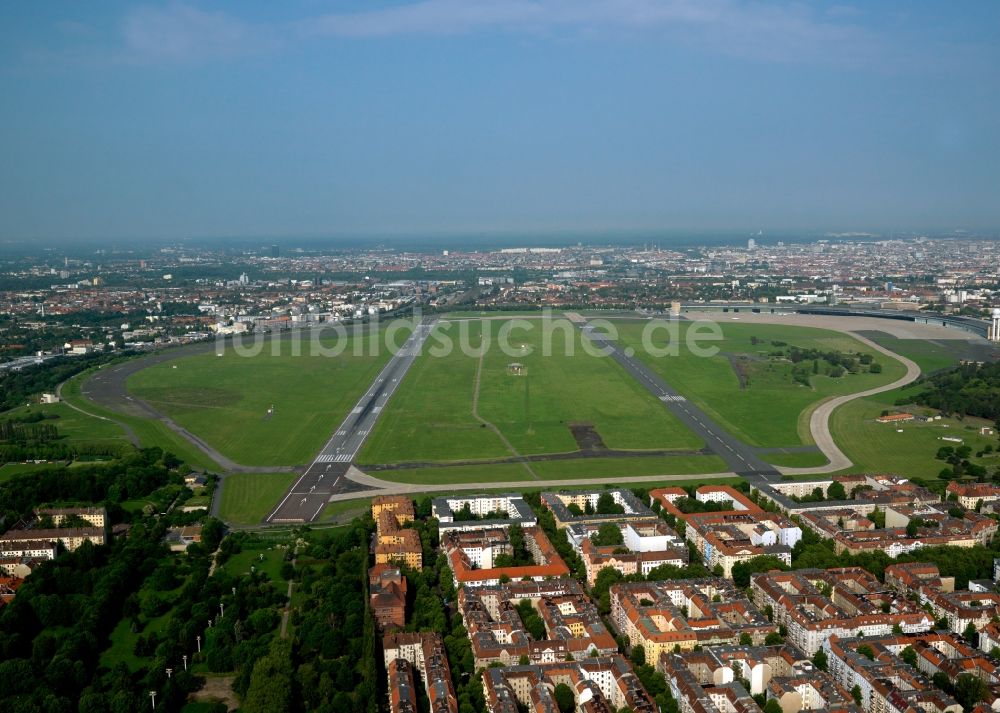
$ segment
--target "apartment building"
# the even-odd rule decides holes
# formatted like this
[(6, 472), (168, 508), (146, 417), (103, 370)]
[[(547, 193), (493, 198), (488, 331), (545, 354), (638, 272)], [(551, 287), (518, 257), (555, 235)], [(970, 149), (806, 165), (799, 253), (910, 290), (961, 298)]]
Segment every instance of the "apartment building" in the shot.
[(74, 551), (88, 541), (97, 547), (107, 543), (105, 527), (97, 527), (81, 528), (12, 529), (0, 536), (0, 557), (23, 556), (49, 558), (47, 554), (50, 550), (41, 543), (59, 543), (68, 551)]
[(406, 622), (406, 608), (407, 580), (398, 567), (386, 563), (377, 564), (369, 570), (369, 587), (370, 605), (377, 625), (382, 631), (394, 627), (402, 628)]
[[(512, 582), (496, 586), (464, 587), (458, 592), (458, 607), (470, 639), (476, 668), (484, 668), (493, 664), (512, 665), (526, 657), (531, 664), (545, 664), (568, 660), (581, 660), (590, 656), (608, 656), (617, 653), (617, 643), (605, 626), (596, 607), (577, 581), (569, 578), (540, 582)], [(546, 637), (536, 640), (527, 631), (516, 607), (528, 603), (544, 623)]]
[(442, 533), (441, 546), (448, 559), (456, 586), (495, 586), (504, 581), (518, 581), (526, 578), (533, 581), (542, 581), (549, 578), (557, 578), (570, 575), (569, 570), (540, 527), (525, 527), (523, 531), (525, 546), (533, 561), (532, 565), (495, 567), (495, 558), (500, 554), (513, 554), (507, 530), (502, 528), (463, 530), (453, 530)]
[(397, 658), (389, 661), (386, 666), (388, 680), (389, 702), (390, 713), (418, 713), (415, 689), (415, 682), (412, 665), (405, 659)]
[(414, 520), (413, 501), (404, 496), (378, 496), (372, 499), (371, 511), (376, 524), (375, 558), (376, 564), (403, 564), (415, 570), (421, 569), (423, 564), (423, 550), (419, 535), (414, 529), (405, 526)]
[(962, 484), (956, 481), (951, 481), (946, 488), (946, 492), (949, 499), (953, 498), (963, 507), (971, 510), (976, 508), (981, 504), (992, 503), (1000, 500), (1000, 486), (992, 483), (974, 483)]
[[(886, 527), (877, 529), (874, 523), (853, 507), (810, 511), (801, 513), (801, 522), (822, 537), (832, 539), (836, 553), (858, 554), (864, 552), (883, 551), (893, 558), (926, 546), (942, 546), (971, 547), (989, 542), (997, 531), (997, 522), (973, 511), (964, 511), (962, 518), (928, 505), (897, 505), (885, 507)], [(916, 528), (906, 529), (911, 520), (915, 520)], [(873, 508), (869, 508), (865, 514), (870, 514)]]
[(801, 529), (783, 515), (765, 511), (740, 492), (728, 486), (702, 486), (695, 491), (693, 499), (699, 503), (717, 503), (723, 508), (706, 512), (685, 512), (685, 501), (690, 498), (685, 490), (675, 487), (657, 489), (650, 492), (651, 499), (658, 501), (664, 510), (685, 523), (685, 535), (711, 569), (720, 568), (724, 577), (731, 578), (733, 565), (764, 555), (773, 556), (786, 564), (791, 565), (791, 550), (802, 537)]
[[(928, 678), (887, 651), (875, 640), (832, 636), (823, 643), (828, 661), (828, 671), (843, 688), (850, 690), (857, 688), (861, 696), (861, 706), (866, 713), (961, 713), (962, 708), (953, 698), (931, 684)], [(859, 652), (862, 646), (868, 647)]]
[(832, 636), (847, 637), (858, 635), (887, 635), (897, 628), (907, 633), (927, 632), (933, 625), (933, 619), (915, 604), (880, 582), (863, 568), (810, 569), (787, 572), (774, 571), (754, 574), (751, 578), (751, 599), (759, 609), (772, 613), (773, 622), (787, 629), (787, 640), (811, 656)]
[(569, 540), (583, 561), (588, 585), (593, 586), (598, 573), (607, 566), (626, 576), (637, 574), (645, 576), (660, 565), (685, 566), (689, 563), (690, 554), (684, 540), (662, 520), (653, 521), (615, 522), (622, 532), (622, 545), (596, 545), (591, 538), (597, 533), (600, 526), (594, 523), (569, 525), (565, 530)]
[(929, 606), (935, 619), (945, 619), (951, 632), (963, 633), (972, 625), (978, 632), (1000, 616), (1000, 593), (966, 590), (955, 591), (953, 578), (940, 576), (937, 566), (929, 563), (908, 563), (892, 565), (886, 568), (886, 582), (902, 593), (914, 596), (921, 605)]
[(40, 518), (50, 518), (54, 527), (59, 529), (66, 522), (72, 519), (83, 521), (95, 528), (105, 528), (107, 524), (107, 514), (105, 508), (88, 507), (84, 508), (43, 508), (35, 510), (35, 517)]
[(647, 661), (656, 661), (662, 653), (690, 650), (697, 646), (737, 644), (745, 633), (754, 645), (763, 644), (768, 634), (777, 631), (776, 627), (727, 580), (720, 578), (614, 584), (610, 590), (612, 623), (621, 635), (628, 639), (632, 646), (643, 646)]
[[(390, 675), (389, 681), (390, 693), (393, 685), (392, 670), (398, 673), (404, 668), (400, 663), (390, 667), (393, 662), (402, 659), (412, 667), (409, 680), (412, 687), (413, 672), (417, 672), (422, 680), (430, 706), (431, 713), (458, 713), (458, 704), (452, 681), (448, 660), (441, 637), (435, 633), (396, 633), (383, 636), (383, 655), (387, 671)], [(401, 708), (400, 713), (407, 709)]]
[[(574, 524), (599, 524), (610, 521), (619, 522), (656, 521), (656, 515), (629, 490), (623, 488), (575, 491), (545, 492), (541, 494), (541, 504), (552, 512), (558, 529)], [(614, 503), (616, 512), (619, 508), (623, 512), (600, 513), (599, 508), (602, 495)]]
[(537, 525), (537, 519), (530, 507), (519, 494), (512, 494), (490, 494), (454, 496), (435, 498), (432, 502), (432, 515), (439, 520), (439, 531), (443, 533), (458, 530), (471, 530), (503, 528), (515, 523), (525, 527)]
[(623, 657), (616, 655), (587, 659), (580, 661), (485, 669), (482, 674), (487, 713), (554, 713), (558, 710), (553, 691), (558, 684), (565, 684), (573, 693), (576, 712), (585, 713), (612, 713), (623, 709), (638, 713), (657, 713), (657, 707)]

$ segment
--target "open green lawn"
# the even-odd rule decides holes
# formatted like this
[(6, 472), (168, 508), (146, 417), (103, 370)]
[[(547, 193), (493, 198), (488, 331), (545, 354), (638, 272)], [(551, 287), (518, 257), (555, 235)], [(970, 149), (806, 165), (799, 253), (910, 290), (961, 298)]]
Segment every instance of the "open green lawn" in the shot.
[(271, 474), (249, 473), (234, 473), (226, 476), (223, 486), (219, 513), (222, 520), (235, 525), (255, 525), (260, 523), (278, 503), (292, 483), (300, 476), (296, 473), (275, 473)]
[(60, 462), (53, 462), (51, 463), (6, 463), (0, 466), (0, 483), (4, 482), (16, 476), (28, 473), (36, 473), (45, 470), (50, 470), (64, 467), (66, 463)]
[(16, 417), (32, 414), (41, 413), (52, 419), (45, 422), (56, 426), (60, 435), (70, 442), (102, 443), (106, 442), (127, 443), (123, 429), (113, 422), (101, 419), (81, 413), (62, 402), (52, 404), (34, 404), (17, 408), (2, 415)]
[[(17, 418), (30, 414), (43, 413), (49, 418), (46, 422), (56, 427), (63, 442), (70, 444), (121, 445), (129, 445), (124, 432), (118, 424), (80, 413), (63, 402), (52, 404), (34, 404), (22, 406), (0, 414), (0, 418)], [(19, 474), (54, 468), (63, 467), (63, 463), (8, 463), (0, 466), (0, 482)]]
[[(428, 344), (433, 348), (445, 336), (457, 345), (464, 329), (472, 348), (479, 349), (484, 331), (489, 344), (482, 362), (478, 405), (479, 415), (497, 427), (521, 455), (577, 451), (579, 447), (569, 427), (577, 423), (592, 428), (607, 447), (618, 449), (699, 449), (703, 444), (613, 361), (583, 352), (579, 330), (566, 321), (558, 318), (550, 356), (546, 356), (541, 324), (530, 331), (515, 329), (506, 338), (513, 349), (508, 355), (497, 343), (506, 321), (443, 323)], [(472, 409), (479, 355), (468, 355), (456, 346), (447, 356), (422, 355), (413, 366), (357, 459), (363, 463), (387, 463), (411, 461), (437, 462), (510, 456), (510, 452), (496, 435), (473, 417)], [(523, 365), (523, 374), (512, 374), (509, 366), (515, 363)]]
[[(386, 362), (390, 351), (381, 346), (374, 355), (367, 338), (346, 337), (346, 348), (337, 356), (310, 355), (309, 344), (302, 344), (302, 356), (292, 356), (289, 342), (268, 340), (260, 354), (252, 357), (240, 356), (230, 349), (221, 357), (211, 354), (191, 356), (156, 364), (131, 375), (127, 383), (129, 390), (238, 463), (261, 466), (309, 463)], [(327, 349), (335, 346), (332, 338), (322, 342)], [(279, 345), (279, 355), (273, 355), (272, 345)], [(407, 333), (399, 332), (398, 341), (402, 341)], [(354, 355), (356, 345), (363, 354)]]
[(65, 383), (62, 390), (64, 400), (71, 403), (95, 417), (99, 416), (112, 421), (125, 424), (133, 431), (143, 447), (158, 447), (173, 454), (192, 467), (205, 470), (220, 471), (219, 465), (185, 439), (159, 421), (122, 414), (103, 407), (87, 399), (81, 392), (81, 385), (92, 372), (88, 371), (74, 377)]
[(956, 339), (946, 340), (903, 339), (878, 331), (866, 332), (863, 335), (880, 345), (914, 361), (919, 365), (923, 374), (929, 374), (939, 370), (957, 366), (964, 359), (976, 359), (976, 348), (967, 340)]
[(371, 498), (358, 498), (356, 499), (332, 502), (327, 505), (319, 518), (319, 522), (347, 522), (369, 511), (371, 504)]
[[(808, 413), (821, 401), (832, 396), (851, 393), (894, 381), (906, 372), (902, 364), (868, 348), (846, 334), (807, 327), (720, 322), (723, 340), (700, 342), (704, 346), (715, 346), (721, 351), (713, 357), (696, 356), (685, 345), (686, 334), (692, 323), (679, 322), (680, 348), (678, 356), (653, 356), (643, 345), (643, 323), (619, 321), (614, 323), (620, 334), (619, 342), (632, 347), (637, 355), (686, 397), (702, 408), (724, 428), (751, 445), (765, 447), (786, 447), (812, 443), (808, 428)], [(884, 370), (880, 374), (858, 373), (835, 378), (820, 374), (811, 377), (809, 388), (792, 380), (790, 362), (769, 359), (767, 353), (779, 349), (771, 341), (784, 342), (791, 346), (829, 351), (871, 353)], [(743, 389), (729, 355), (741, 360), (749, 379)], [(652, 333), (651, 344), (656, 348), (665, 348), (669, 342), (667, 332), (660, 330)]]
[(467, 465), (459, 466), (414, 468), (380, 471), (369, 471), (370, 475), (386, 481), (410, 483), (442, 484), (476, 482), (532, 481), (531, 476), (522, 465), (515, 463), (503, 463), (501, 464)]
[(773, 465), (781, 467), (815, 467), (825, 465), (830, 461), (820, 452), (804, 452), (802, 453), (763, 453), (760, 457), (767, 462)]
[(728, 468), (722, 459), (713, 455), (696, 455), (692, 456), (665, 456), (606, 458), (594, 458), (546, 461), (532, 464), (533, 469), (543, 479), (593, 478), (690, 474), (727, 472)]
[[(962, 421), (950, 417), (927, 423), (911, 422), (899, 424), (882, 424), (874, 421), (884, 410), (896, 408), (892, 404), (907, 390), (900, 390), (854, 401), (836, 409), (831, 418), (831, 429), (835, 439), (845, 453), (855, 464), (845, 472), (888, 472), (910, 477), (935, 478), (947, 464), (934, 458), (939, 447), (967, 445), (971, 447), (974, 455), (988, 445), (1000, 446), (996, 436), (981, 436), (978, 431), (980, 426), (993, 426), (990, 422), (969, 417)], [(970, 458), (971, 462), (987, 466), (991, 469), (1000, 466), (1000, 456), (987, 456), (982, 458)], [(943, 436), (963, 438), (964, 444), (942, 441)], [(935, 413), (930, 409), (916, 407), (910, 410), (916, 414)]]
[(277, 547), (270, 544), (262, 543), (260, 545), (244, 546), (242, 551), (230, 557), (223, 566), (226, 571), (235, 576), (249, 576), (252, 567), (254, 572), (266, 574), (274, 585), (281, 587), (283, 592), (287, 583), (281, 575), (281, 568), (284, 562), (286, 549)]
[[(541, 480), (558, 480), (576, 478), (601, 478), (638, 476), (693, 474), (726, 472), (725, 462), (715, 456), (699, 455), (685, 456), (660, 456), (605, 458), (588, 458), (532, 462), (531, 467)], [(369, 472), (373, 476), (392, 482), (438, 484), (477, 482), (483, 483), (513, 481), (536, 482), (522, 464), (504, 463), (441, 467), (412, 468)]]

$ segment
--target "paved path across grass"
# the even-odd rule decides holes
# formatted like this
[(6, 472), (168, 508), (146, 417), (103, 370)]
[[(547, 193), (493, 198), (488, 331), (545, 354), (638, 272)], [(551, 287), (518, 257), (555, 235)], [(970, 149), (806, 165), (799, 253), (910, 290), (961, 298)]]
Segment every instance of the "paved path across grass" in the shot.
[(533, 479), (538, 480), (538, 476), (530, 464), (504, 435), (497, 426), (483, 417), (479, 414), (478, 407), (483, 361), (486, 353), (485, 348), (481, 350), (477, 365), (471, 409), (472, 416), (495, 434), (512, 455), (514, 461), (520, 463)]
[[(537, 487), (532, 480), (432, 484), (422, 483), (404, 483), (384, 481), (373, 477), (352, 466), (343, 477), (354, 482), (363, 488), (346, 493), (337, 493), (329, 496), (329, 502), (366, 498), (382, 495), (405, 494), (417, 494), (434, 492), (477, 491), (507, 489), (518, 492), (528, 487)], [(555, 488), (569, 486), (591, 485), (598, 487), (605, 485), (624, 483), (660, 483), (664, 482), (739, 477), (734, 471), (724, 473), (692, 475), (688, 474), (654, 475), (650, 476), (629, 476), (605, 478), (573, 478), (538, 481), (545, 486)]]
[(834, 397), (823, 402), (810, 414), (810, 432), (816, 445), (830, 462), (825, 466), (801, 468), (777, 468), (783, 474), (788, 475), (833, 473), (851, 467), (853, 463), (843, 452), (836, 443), (830, 430), (830, 418), (835, 409), (850, 401), (901, 388), (915, 381), (921, 375), (921, 369), (915, 362), (882, 346), (855, 332), (847, 333), (870, 348), (901, 362), (906, 368), (906, 374), (894, 382), (855, 393)]

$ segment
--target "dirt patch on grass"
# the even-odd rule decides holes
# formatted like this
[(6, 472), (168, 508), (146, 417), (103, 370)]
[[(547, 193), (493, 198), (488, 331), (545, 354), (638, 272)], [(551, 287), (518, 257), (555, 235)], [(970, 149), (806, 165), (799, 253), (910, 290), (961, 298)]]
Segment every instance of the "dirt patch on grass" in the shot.
[(741, 391), (746, 389), (750, 381), (750, 371), (751, 361), (747, 354), (731, 354), (725, 354), (730, 365), (739, 382), (739, 387)]
[(229, 711), (235, 711), (239, 705), (238, 699), (232, 688), (234, 676), (213, 676), (205, 678), (205, 683), (201, 689), (190, 694), (188, 700), (196, 702), (219, 702), (224, 703)]
[(576, 442), (579, 449), (583, 451), (606, 450), (607, 448), (601, 437), (592, 424), (581, 422), (567, 424)]

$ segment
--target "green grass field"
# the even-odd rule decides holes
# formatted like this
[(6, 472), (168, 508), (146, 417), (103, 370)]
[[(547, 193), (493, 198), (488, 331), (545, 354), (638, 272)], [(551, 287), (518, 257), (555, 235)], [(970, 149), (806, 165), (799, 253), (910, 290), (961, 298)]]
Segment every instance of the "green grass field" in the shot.
[[(133, 431), (143, 447), (158, 447), (173, 454), (194, 468), (221, 472), (220, 466), (185, 439), (171, 430), (164, 424), (158, 421), (122, 414), (100, 406), (86, 398), (81, 392), (81, 385), (92, 372), (85, 372), (74, 377), (65, 383), (62, 390), (64, 400), (93, 415), (115, 422), (125, 424)], [(100, 423), (108, 422), (95, 418)]]
[(266, 574), (274, 585), (284, 591), (284, 587), (287, 583), (281, 575), (281, 568), (284, 562), (285, 549), (262, 543), (261, 545), (245, 546), (242, 551), (230, 557), (223, 566), (224, 570), (235, 576), (250, 576), (252, 566), (254, 572)]
[(810, 453), (771, 453), (761, 454), (761, 457), (767, 462), (773, 465), (781, 467), (815, 467), (825, 465), (830, 461), (821, 453), (815, 452)]
[(975, 358), (975, 354), (967, 340), (939, 340), (903, 339), (881, 332), (866, 332), (863, 335), (880, 345), (914, 361), (919, 365), (923, 374), (929, 374), (939, 370), (957, 366), (963, 358)]
[[(346, 348), (339, 356), (309, 355), (309, 344), (302, 345), (302, 356), (292, 356), (289, 343), (280, 342), (280, 355), (272, 355), (269, 340), (259, 355), (245, 358), (228, 349), (222, 358), (211, 354), (192, 356), (153, 365), (132, 375), (127, 382), (129, 390), (236, 462), (256, 466), (305, 464), (313, 458), (389, 358), (389, 349), (379, 348), (374, 355), (365, 342), (362, 355), (354, 355), (356, 340), (348, 336)], [(324, 346), (332, 348), (334, 341), (324, 340)]]
[[(63, 402), (52, 404), (35, 404), (23, 406), (4, 413), (2, 417), (21, 417), (29, 414), (42, 413), (51, 419), (45, 422), (56, 427), (64, 443), (71, 444), (84, 444), (125, 446), (129, 444), (122, 429), (115, 423), (83, 414)], [(0, 483), (19, 474), (60, 467), (64, 464), (8, 463), (0, 466)]]
[(56, 426), (60, 435), (70, 442), (109, 443), (127, 443), (123, 429), (113, 422), (93, 417), (79, 412), (63, 402), (52, 404), (34, 404), (11, 410), (2, 415), (15, 417), (38, 413), (44, 414), (52, 420), (46, 421)]
[[(856, 392), (893, 381), (906, 373), (902, 364), (870, 349), (846, 334), (807, 327), (720, 322), (722, 341), (704, 341), (702, 345), (719, 347), (720, 353), (710, 357), (699, 357), (689, 351), (684, 342), (690, 323), (680, 322), (680, 355), (656, 357), (643, 348), (642, 331), (645, 324), (618, 320), (619, 342), (635, 349), (636, 356), (649, 365), (686, 397), (702, 408), (724, 428), (751, 445), (763, 447), (786, 447), (812, 443), (808, 428), (808, 413), (821, 401), (828, 397)], [(796, 347), (872, 354), (884, 370), (880, 374), (858, 373), (835, 378), (820, 374), (811, 377), (809, 387), (796, 383), (791, 376), (792, 363), (767, 358), (768, 352), (776, 350), (771, 341), (783, 342)], [(728, 355), (746, 355), (748, 382), (743, 389)], [(669, 343), (666, 333), (660, 330), (652, 335), (652, 346), (663, 349)]]
[(371, 498), (359, 498), (355, 499), (334, 502), (330, 503), (323, 509), (322, 513), (318, 519), (320, 523), (333, 522), (348, 522), (354, 518), (362, 515), (370, 510), (371, 502)]
[(677, 475), (726, 472), (725, 462), (715, 456), (649, 456), (647, 457), (588, 458), (534, 462), (530, 464), (540, 481), (535, 481), (522, 464), (513, 463), (468, 465), (441, 467), (411, 468), (369, 472), (374, 476), (386, 481), (408, 483), (445, 484), (472, 482), (497, 482), (516, 481), (533, 482), (579, 478), (594, 478), (644, 477), (655, 475)]
[(0, 483), (4, 482), (16, 476), (31, 473), (35, 473), (46, 470), (50, 470), (64, 467), (66, 463), (58, 462), (51, 463), (6, 463), (0, 467)]
[[(898, 390), (848, 403), (835, 411), (831, 418), (831, 430), (836, 441), (846, 455), (852, 459), (855, 466), (844, 472), (888, 472), (910, 477), (935, 478), (947, 464), (934, 458), (939, 447), (966, 445), (972, 447), (973, 455), (987, 445), (1000, 446), (996, 436), (981, 436), (978, 431), (980, 426), (993, 426), (990, 422), (969, 417), (962, 421), (950, 417), (928, 423), (910, 422), (899, 424), (882, 424), (874, 421), (885, 409), (893, 409), (894, 402), (907, 390)], [(982, 458), (970, 458), (971, 462), (987, 466), (991, 469), (1000, 466), (1000, 456), (987, 456)], [(964, 444), (942, 441), (943, 436), (963, 438)], [(917, 407), (911, 410), (917, 415), (934, 413), (933, 410)]]
[[(460, 330), (467, 330), (470, 344), (478, 350), (485, 329), (490, 344), (482, 361), (478, 406), (480, 416), (497, 427), (521, 455), (577, 451), (579, 447), (569, 427), (576, 423), (590, 425), (610, 449), (699, 449), (703, 444), (614, 362), (583, 353), (579, 331), (566, 320), (555, 320), (562, 329), (552, 341), (552, 356), (544, 356), (541, 326), (530, 331), (514, 330), (508, 337), (514, 353), (506, 355), (496, 342), (505, 322), (455, 322), (439, 327), (439, 333), (458, 343)], [(448, 356), (422, 355), (416, 362), (358, 457), (361, 463), (433, 462), (504, 457), (511, 453), (494, 433), (474, 418), (472, 410), (479, 359), (455, 347)], [(523, 364), (524, 373), (514, 376), (508, 367), (513, 363)]]
[(234, 473), (226, 476), (222, 491), (219, 513), (222, 520), (233, 525), (258, 525), (278, 503), (292, 483), (300, 476), (296, 473), (275, 473), (271, 474), (251, 473)]

